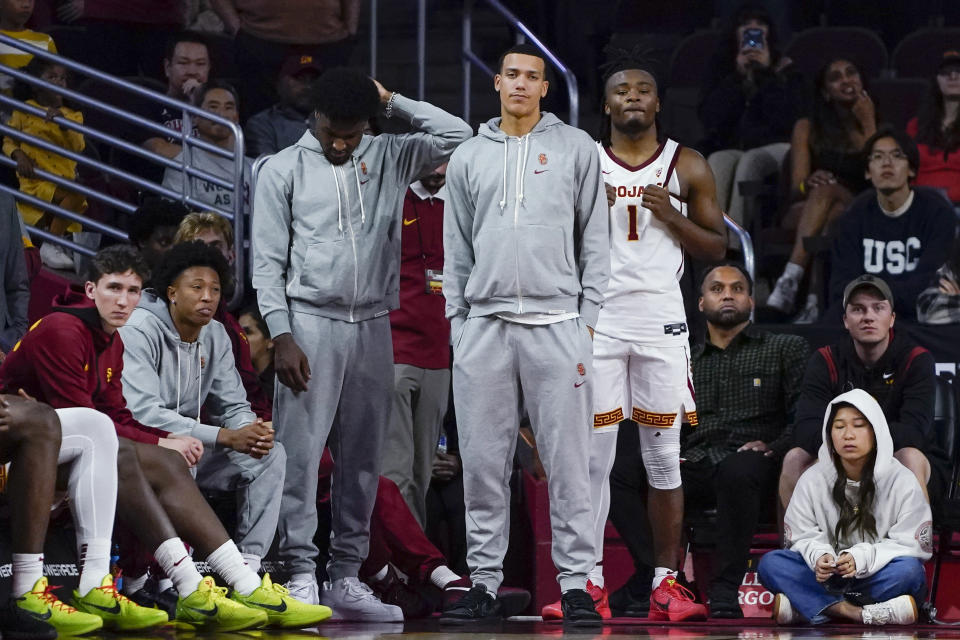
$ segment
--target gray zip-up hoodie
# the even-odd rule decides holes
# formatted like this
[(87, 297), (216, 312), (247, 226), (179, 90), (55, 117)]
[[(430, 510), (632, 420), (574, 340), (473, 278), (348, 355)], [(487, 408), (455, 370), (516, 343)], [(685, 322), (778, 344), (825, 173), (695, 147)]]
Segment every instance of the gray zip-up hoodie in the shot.
[(123, 394), (130, 410), (139, 422), (177, 434), (192, 435), (211, 448), (215, 445), (220, 427), (200, 423), (200, 410), (205, 404), (213, 423), (234, 430), (256, 421), (256, 417), (247, 401), (243, 385), (233, 357), (231, 341), (222, 324), (214, 320), (201, 329), (198, 339), (193, 344), (182, 341), (170, 315), (167, 304), (151, 290), (146, 290), (127, 323), (119, 329), (124, 345)]
[(445, 161), (457, 146), (470, 137), (473, 131), (463, 120), (427, 103), (396, 96), (392, 115), (408, 121), (423, 132), (403, 135), (364, 136), (347, 163), (333, 166), (323, 154), (320, 143), (309, 130), (296, 144), (279, 152), (262, 166), (255, 190), (252, 228), (253, 284), (257, 290), (260, 309), (273, 337), (290, 331), (289, 310), (354, 322), (381, 316), (398, 307), (402, 201), (409, 183)]
[(583, 131), (565, 124), (546, 111), (531, 132), (520, 138), (505, 135), (499, 128), (500, 117), (480, 126), (479, 135), (460, 147), (453, 156), (447, 169), (444, 226), (444, 296), (454, 338), (466, 318), (506, 312), (578, 313), (588, 326), (595, 327), (610, 271), (608, 206), (595, 142)]

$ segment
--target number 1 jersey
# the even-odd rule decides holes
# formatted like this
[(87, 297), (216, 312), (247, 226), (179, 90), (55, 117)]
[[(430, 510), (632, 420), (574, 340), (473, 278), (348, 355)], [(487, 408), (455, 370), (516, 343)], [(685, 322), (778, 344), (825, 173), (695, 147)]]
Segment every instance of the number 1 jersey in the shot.
[(611, 272), (604, 303), (595, 332), (616, 340), (634, 343), (672, 345), (686, 342), (688, 337), (683, 299), (679, 283), (684, 267), (683, 251), (679, 240), (647, 209), (642, 206), (642, 194), (646, 185), (653, 184), (666, 188), (671, 194), (671, 203), (682, 215), (687, 216), (687, 204), (679, 198), (680, 184), (675, 169), (682, 148), (676, 141), (666, 139), (649, 160), (639, 166), (631, 167), (615, 156), (612, 151), (598, 143), (604, 182), (616, 190), (616, 201), (610, 212)]

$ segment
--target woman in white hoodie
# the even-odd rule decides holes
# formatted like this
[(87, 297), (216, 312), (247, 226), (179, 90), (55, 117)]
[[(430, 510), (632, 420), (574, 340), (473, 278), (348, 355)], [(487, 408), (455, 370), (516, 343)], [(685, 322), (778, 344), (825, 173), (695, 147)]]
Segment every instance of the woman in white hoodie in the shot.
[(916, 600), (924, 597), (926, 586), (923, 562), (931, 556), (932, 528), (930, 507), (915, 476), (893, 457), (892, 441), (886, 420), (878, 403), (864, 391), (856, 388), (833, 399), (826, 410), (818, 462), (801, 476), (784, 518), (785, 549), (765, 554), (757, 569), (762, 583), (776, 595), (773, 616), (780, 625), (806, 621), (814, 625), (834, 620), (878, 624), (911, 624), (917, 619)]

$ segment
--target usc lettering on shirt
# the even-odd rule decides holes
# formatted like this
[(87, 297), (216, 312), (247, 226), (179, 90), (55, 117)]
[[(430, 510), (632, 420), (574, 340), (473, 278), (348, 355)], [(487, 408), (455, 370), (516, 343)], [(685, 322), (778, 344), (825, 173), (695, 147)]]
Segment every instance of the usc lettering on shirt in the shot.
[[(681, 190), (675, 167), (682, 147), (675, 141), (669, 139), (662, 143), (653, 156), (640, 166), (632, 167), (615, 157), (613, 152), (598, 143), (604, 182), (616, 189), (617, 199), (610, 211), (611, 273), (604, 304), (595, 331), (618, 340), (639, 343), (672, 345), (687, 342), (688, 332), (667, 331), (664, 327), (685, 325), (686, 320), (679, 280), (685, 270), (681, 244), (653, 214), (642, 205), (642, 195), (647, 185), (655, 184), (677, 195)], [(686, 217), (688, 208), (679, 198), (671, 197), (671, 204)]]
[(863, 238), (864, 258), (864, 272), (871, 274), (884, 274), (897, 275), (913, 271), (917, 268), (922, 250), (921, 240), (913, 235), (903, 240), (895, 240), (885, 241), (868, 238)]

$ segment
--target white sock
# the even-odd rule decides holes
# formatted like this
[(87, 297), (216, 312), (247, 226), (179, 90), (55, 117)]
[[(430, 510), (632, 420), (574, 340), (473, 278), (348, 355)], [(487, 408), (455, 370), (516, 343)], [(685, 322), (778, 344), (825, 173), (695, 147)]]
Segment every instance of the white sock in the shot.
[(144, 587), (149, 576), (149, 572), (135, 578), (128, 576), (123, 576), (123, 586), (122, 590), (125, 595), (132, 595)]
[(78, 591), (81, 597), (86, 595), (92, 589), (100, 586), (104, 577), (110, 573), (110, 555), (111, 543), (110, 539), (92, 538), (80, 544), (81, 567)]
[(44, 558), (43, 554), (24, 554), (14, 553), (12, 556), (12, 580), (11, 593), (14, 597), (18, 597), (32, 590), (35, 584), (43, 575), (43, 564)]
[(378, 582), (384, 579), (389, 573), (387, 565), (384, 565), (379, 571), (370, 578), (373, 582)]
[(654, 576), (652, 582), (652, 589), (657, 589), (660, 585), (662, 581), (668, 577), (676, 578), (677, 575), (677, 571), (664, 567), (656, 567)]
[(604, 586), (603, 567), (602, 564), (597, 564), (588, 574), (588, 579), (594, 586), (602, 589)]
[(197, 589), (202, 579), (193, 562), (192, 558), (179, 537), (174, 537), (163, 542), (154, 553), (155, 558), (165, 573), (172, 581), (180, 597), (187, 597)]
[(429, 577), (430, 582), (437, 587), (443, 590), (449, 583), (460, 579), (460, 576), (455, 573), (445, 565), (441, 565), (432, 571)]
[(782, 275), (798, 282), (804, 277), (805, 270), (802, 266), (791, 262), (788, 262), (785, 267)]
[(173, 582), (170, 578), (162, 578), (157, 581), (157, 592), (162, 593), (175, 586)]
[(259, 574), (261, 567), (261, 557), (254, 554), (241, 553), (241, 555), (245, 563), (254, 573)]
[(245, 596), (249, 595), (260, 586), (262, 580), (244, 562), (243, 557), (232, 540), (229, 539), (209, 555), (206, 560), (212, 570), (217, 573), (236, 591)]

